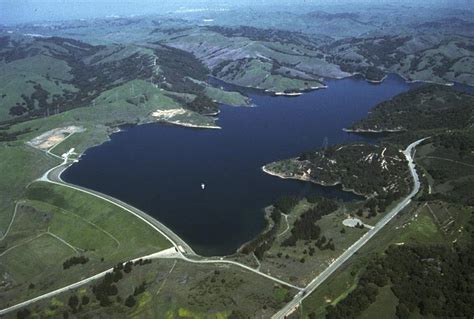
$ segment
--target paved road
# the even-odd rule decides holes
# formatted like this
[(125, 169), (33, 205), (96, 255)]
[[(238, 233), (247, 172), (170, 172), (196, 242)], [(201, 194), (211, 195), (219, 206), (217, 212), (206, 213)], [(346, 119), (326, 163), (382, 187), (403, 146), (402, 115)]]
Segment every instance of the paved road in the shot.
[[(92, 276), (74, 283), (47, 293), (28, 300), (9, 307), (4, 309), (0, 310), (0, 316), (6, 315), (6, 314), (20, 309), (41, 300), (53, 297), (54, 296), (77, 288), (81, 286), (103, 277), (108, 273), (113, 271), (113, 267), (104, 271)], [(172, 248), (165, 250), (149, 255), (131, 260), (130, 261), (134, 262), (140, 259), (155, 259), (160, 258), (169, 254), (170, 250), (175, 251), (174, 246)]]
[(282, 285), (296, 289), (302, 292), (303, 288), (293, 285), (278, 278), (272, 276), (268, 274), (262, 272), (256, 269), (240, 263), (233, 261), (229, 260), (211, 259), (191, 259), (186, 257), (183, 254), (180, 258), (188, 262), (202, 264), (229, 264), (237, 266), (257, 274), (278, 283)]
[(413, 189), (408, 196), (401, 201), (376, 224), (373, 229), (370, 230), (366, 233), (343, 253), (327, 268), (309, 283), (304, 290), (300, 291), (291, 301), (272, 317), (274, 319), (278, 319), (283, 318), (297, 309), (301, 302), (309, 295), (343, 264), (357, 252), (361, 248), (391, 220), (410, 203), (412, 198), (417, 194), (420, 188), (420, 183), (418, 175), (416, 171), (412, 153), (417, 145), (418, 145), (427, 138), (423, 138), (412, 143), (403, 152), (408, 162), (409, 169), (413, 179), (414, 185)]
[(162, 234), (166, 238), (178, 249), (180, 245), (187, 253), (185, 254), (197, 256), (190, 246), (176, 234), (163, 224), (144, 212), (128, 204), (110, 196), (96, 191), (79, 186), (67, 183), (61, 179), (61, 173), (71, 165), (65, 160), (62, 164), (47, 171), (39, 180), (63, 186), (89, 194), (102, 199), (115, 205), (134, 215)]
[[(173, 247), (153, 254), (137, 258), (131, 261), (142, 259), (179, 259), (188, 262), (198, 264), (224, 264), (233, 265), (247, 270), (278, 283), (301, 291), (303, 288), (296, 286), (253, 268), (235, 261), (202, 257), (196, 254), (188, 244), (163, 224), (148, 215), (144, 212), (130, 205), (108, 195), (92, 190), (64, 182), (61, 178), (61, 173), (71, 164), (66, 157), (63, 163), (49, 170), (41, 177), (37, 181), (47, 182), (63, 186), (95, 196), (111, 203), (135, 215), (160, 233), (172, 243)], [(95, 275), (47, 293), (6, 308), (0, 310), (0, 316), (30, 305), (40, 300), (46, 299), (81, 286), (103, 277), (106, 273), (110, 272), (114, 269), (112, 268)]]

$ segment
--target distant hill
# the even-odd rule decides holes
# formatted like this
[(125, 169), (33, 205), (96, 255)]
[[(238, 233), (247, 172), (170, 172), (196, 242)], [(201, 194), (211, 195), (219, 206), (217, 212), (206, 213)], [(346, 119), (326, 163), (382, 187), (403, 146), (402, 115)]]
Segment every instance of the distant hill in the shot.
[[(0, 85), (2, 92), (0, 99), (0, 122), (11, 123), (54, 114), (78, 107), (90, 106), (98, 96), (107, 91), (133, 80), (144, 80), (155, 86), (178, 93), (172, 97), (191, 110), (204, 114), (217, 112), (217, 104), (206, 97), (206, 86), (197, 84), (194, 80), (206, 81), (209, 70), (191, 54), (181, 50), (157, 44), (141, 45), (93, 45), (72, 39), (57, 37), (19, 36), (0, 36)], [(200, 100), (203, 105), (180, 99), (178, 94), (192, 94), (192, 96), (201, 96)]]
[(381, 103), (372, 110), (367, 117), (358, 122), (353, 125), (352, 129), (358, 131), (404, 131), (442, 129), (465, 129), (471, 127), (474, 123), (474, 95), (457, 91), (449, 87), (437, 85), (427, 85), (396, 96), (392, 99)]

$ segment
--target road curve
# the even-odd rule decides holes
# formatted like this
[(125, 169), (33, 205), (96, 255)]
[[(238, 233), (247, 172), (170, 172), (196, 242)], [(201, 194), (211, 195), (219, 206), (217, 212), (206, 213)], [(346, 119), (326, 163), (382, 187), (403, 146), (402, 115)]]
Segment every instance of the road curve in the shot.
[[(71, 165), (66, 157), (63, 162), (57, 166), (50, 169), (36, 181), (46, 182), (59, 185), (83, 192), (102, 199), (111, 203), (133, 214), (159, 232), (172, 243), (173, 247), (156, 253), (131, 260), (132, 262), (139, 259), (170, 259), (168, 258), (179, 259), (188, 262), (198, 264), (224, 264), (233, 265), (245, 269), (282, 285), (296, 289), (301, 291), (303, 288), (296, 286), (277, 278), (241, 263), (229, 260), (205, 258), (196, 254), (188, 244), (163, 224), (148, 215), (144, 212), (130, 205), (108, 195), (79, 186), (67, 183), (61, 179), (61, 173)], [(106, 273), (110, 272), (114, 269), (112, 268), (71, 284), (14, 305), (0, 310), (0, 318), (6, 314), (30, 305), (40, 300), (46, 299), (64, 292), (75, 289), (92, 281), (103, 277)]]
[(272, 316), (272, 319), (279, 319), (283, 318), (295, 310), (305, 298), (309, 295), (329, 277), (343, 264), (350, 258), (401, 211), (410, 203), (412, 199), (418, 192), (420, 188), (420, 183), (418, 175), (416, 171), (412, 153), (414, 151), (415, 147), (428, 138), (428, 137), (416, 141), (410, 144), (403, 152), (408, 162), (408, 166), (413, 179), (413, 188), (411, 192), (390, 211), (371, 229), (345, 251), (330, 265), (307, 285), (305, 289), (301, 291), (286, 305), (278, 312)]
[(237, 266), (257, 274), (278, 283), (285, 286), (293, 288), (302, 292), (303, 288), (294, 285), (272, 276), (262, 272), (256, 269), (238, 262), (233, 261), (229, 260), (209, 259), (191, 259), (183, 255), (181, 255), (180, 259), (184, 260), (191, 263), (204, 264), (228, 264)]
[(180, 245), (186, 252), (186, 254), (193, 256), (198, 256), (188, 244), (176, 234), (163, 224), (144, 212), (130, 205), (111, 196), (89, 189), (68, 183), (61, 179), (61, 175), (71, 164), (66, 161), (61, 164), (47, 171), (38, 181), (43, 181), (59, 185), (83, 192), (99, 198), (115, 205), (134, 215), (140, 219), (160, 233), (178, 249)]

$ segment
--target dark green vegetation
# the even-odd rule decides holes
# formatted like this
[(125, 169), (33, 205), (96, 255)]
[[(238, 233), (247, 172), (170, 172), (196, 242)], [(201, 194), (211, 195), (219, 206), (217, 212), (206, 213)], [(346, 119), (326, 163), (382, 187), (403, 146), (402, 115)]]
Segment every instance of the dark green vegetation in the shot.
[[(432, 136), (417, 147), (416, 160), (422, 184), (422, 190), (416, 199), (402, 216), (389, 225), (390, 230), (379, 235), (377, 245), (371, 244), (334, 276), (329, 279), (326, 285), (309, 297), (303, 304), (308, 317), (345, 318), (376, 318), (382, 311), (387, 318), (439, 317), (469, 318), (474, 315), (472, 304), (472, 283), (474, 243), (474, 214), (472, 189), (474, 181), (474, 158), (472, 154), (474, 133), (471, 126), (473, 105), (471, 95), (457, 92), (451, 89), (437, 86), (427, 86), (408, 92), (378, 106), (363, 123), (369, 123), (368, 128), (388, 128), (381, 123), (388, 118), (410, 129), (412, 136)], [(387, 140), (400, 143), (406, 139), (406, 133), (392, 134)]]
[(0, 271), (3, 274), (1, 304), (7, 306), (72, 283), (110, 268), (118, 262), (150, 254), (172, 246), (169, 242), (156, 231), (128, 212), (98, 198), (61, 186), (38, 182), (29, 186), (23, 198), (17, 203), (11, 216), (11, 226), (0, 243), (0, 255), (2, 259)]
[[(295, 246), (298, 240), (319, 240), (321, 233), (321, 228), (315, 223), (319, 220), (324, 216), (334, 212), (338, 207), (336, 203), (330, 200), (322, 199), (318, 201), (316, 206), (302, 213), (300, 217), (295, 221), (291, 230), (291, 235), (284, 241), (282, 243), (283, 246)], [(334, 246), (332, 249), (334, 250)]]
[[(295, 247), (298, 241), (316, 241), (316, 247), (322, 250), (329, 248), (334, 249), (334, 244), (330, 241), (326, 242), (326, 238), (321, 239), (321, 230), (317, 223), (321, 218), (337, 210), (339, 206), (336, 202), (322, 198), (317, 198), (310, 202), (311, 207), (298, 214), (299, 216), (295, 216), (295, 220), (287, 237), (279, 244), (283, 247)], [(283, 222), (288, 223), (287, 217), (282, 221), (282, 214), (291, 214), (295, 208), (303, 199), (288, 196), (280, 198), (274, 205), (273, 208), (269, 208), (266, 213), (267, 224), (267, 228), (254, 239), (240, 247), (239, 252), (246, 254), (254, 253), (257, 259), (263, 260), (266, 252), (274, 246)], [(313, 256), (315, 248), (309, 247), (309, 256)]]
[(131, 263), (119, 263), (103, 278), (81, 288), (60, 295), (49, 300), (43, 301), (17, 312), (17, 315), (29, 312), (32, 316), (47, 317), (69, 317), (158, 318), (227, 318), (232, 314), (238, 318), (269, 317), (296, 292), (275, 284), (259, 276), (236, 267), (223, 267), (191, 264), (181, 261), (163, 259), (161, 260), (142, 260)]
[(266, 212), (267, 228), (262, 232), (253, 240), (243, 245), (238, 251), (245, 254), (254, 253), (257, 259), (262, 259), (265, 252), (271, 247), (273, 243), (276, 238), (281, 222), (281, 212), (277, 209), (273, 209), (269, 212)]
[[(78, 153), (102, 142), (121, 124), (161, 120), (197, 126), (213, 126), (218, 102), (245, 106), (249, 101), (239, 92), (227, 92), (206, 82), (209, 74), (227, 82), (273, 92), (296, 92), (323, 87), (324, 78), (346, 77), (358, 73), (369, 80), (380, 81), (387, 73), (395, 72), (410, 80), (474, 83), (472, 11), (453, 8), (437, 11), (427, 7), (419, 10), (408, 7), (365, 7), (333, 9), (250, 11), (243, 15), (234, 10), (159, 17), (103, 19), (0, 27), (0, 187), (0, 240), (1, 305), (10, 305), (115, 266), (114, 272), (84, 288), (41, 302), (14, 314), (20, 317), (163, 317), (269, 317), (296, 293), (238, 269), (163, 260), (133, 264), (121, 262), (169, 247), (169, 243), (124, 211), (82, 193), (38, 183), (26, 186), (58, 161), (24, 143), (49, 130), (70, 125), (85, 127), (85, 131), (71, 136), (51, 151), (58, 156), (74, 147)], [(417, 150), (418, 163), (423, 172), (423, 192), (398, 225), (369, 246), (377, 255), (356, 262), (308, 299), (303, 310), (321, 317), (327, 304), (335, 305), (329, 312), (337, 317), (357, 313), (362, 317), (407, 315), (446, 316), (451, 314), (473, 317), (465, 300), (466, 276), (472, 272), (471, 223), (473, 178), (472, 97), (442, 87), (430, 86), (402, 95), (377, 107), (365, 121), (354, 125), (355, 129), (408, 130), (392, 136), (380, 145), (347, 145), (306, 153), (286, 164), (294, 176), (328, 184), (341, 183), (347, 188), (372, 198), (365, 203), (324, 203), (319, 199), (284, 198), (268, 213), (269, 228), (244, 248), (258, 257), (262, 270), (303, 286), (364, 233), (365, 229), (344, 227), (341, 222), (351, 214), (367, 222), (408, 191), (406, 163), (398, 150), (419, 137), (433, 136)], [(176, 111), (173, 116), (149, 116), (156, 111)], [(202, 26), (202, 19), (214, 18), (220, 25)], [(386, 249), (389, 244), (402, 242), (407, 244)], [(28, 33), (53, 37), (31, 37)]]
[[(327, 49), (330, 53), (330, 61), (341, 66), (341, 70), (352, 73), (359, 73), (369, 80), (376, 81), (381, 81), (387, 72), (397, 73), (409, 80), (422, 80), (443, 83), (451, 81), (463, 82), (473, 74), (471, 69), (464, 68), (464, 63), (470, 63), (471, 57), (469, 52), (472, 45), (472, 39), (463, 37), (449, 36), (437, 38), (421, 35), (415, 36), (411, 35), (389, 35), (361, 38), (354, 38), (339, 40), (328, 45)], [(473, 83), (469, 79), (466, 83)]]
[(254, 258), (247, 259), (238, 254), (234, 256), (240, 261), (252, 266), (257, 266), (261, 270), (276, 275), (280, 278), (296, 283), (302, 286), (306, 285), (315, 275), (324, 270), (330, 262), (346, 249), (365, 232), (364, 227), (349, 227), (343, 226), (342, 221), (358, 210), (364, 211), (363, 202), (343, 203), (309, 194), (306, 199), (288, 196), (278, 199), (274, 205), (266, 209), (267, 228), (253, 240), (245, 244), (239, 249), (239, 253), (248, 255)]
[[(44, 26), (25, 25), (18, 32), (42, 34), (103, 44), (119, 43), (132, 53), (136, 52), (135, 48), (178, 48), (195, 55), (184, 58), (183, 69), (196, 57), (207, 66), (214, 76), (229, 83), (276, 92), (293, 92), (323, 87), (323, 78), (339, 78), (359, 74), (371, 81), (381, 81), (387, 73), (397, 73), (409, 80), (428, 81), (439, 83), (457, 82), (474, 84), (472, 27), (470, 11), (462, 11), (451, 8), (421, 8), (400, 7), (388, 9), (382, 6), (365, 8), (349, 6), (342, 11), (333, 8), (329, 11), (309, 7), (289, 13), (287, 8), (281, 11), (252, 10), (243, 15), (234, 10), (210, 13), (216, 20), (210, 25), (202, 25), (202, 20), (210, 17), (201, 13), (172, 16), (108, 19), (79, 22), (59, 22)], [(168, 72), (167, 77), (178, 78), (180, 83), (174, 81), (174, 88), (191, 85), (178, 73), (176, 77)], [(165, 57), (163, 61), (157, 60), (164, 73), (174, 63)], [(186, 72), (187, 77), (200, 78)], [(163, 52), (154, 52), (155, 57)], [(184, 53), (172, 52), (180, 56)]]
[(453, 81), (465, 83), (473, 83), (472, 54), (472, 39), (467, 37), (411, 35), (401, 36), (389, 35), (336, 40), (323, 36), (314, 36), (297, 33), (290, 34), (282, 31), (267, 32), (246, 27), (225, 28), (221, 27), (187, 29), (180, 32), (178, 37), (164, 38), (167, 44), (193, 53), (207, 65), (215, 76), (230, 83), (275, 91), (298, 91), (317, 87), (321, 87), (321, 78), (334, 77), (344, 77), (359, 73), (370, 81), (381, 81), (387, 73), (397, 73), (410, 80), (421, 80), (442, 83)]
[(82, 264), (82, 265), (87, 263), (89, 260), (87, 257), (83, 256), (74, 256), (70, 258), (69, 258), (64, 262), (63, 263), (63, 269), (67, 269), (71, 267), (72, 266)]
[[(419, 246), (415, 245), (397, 246), (392, 246), (385, 252), (385, 256), (371, 261), (360, 278), (357, 287), (343, 300), (335, 306), (328, 309), (327, 318), (350, 318), (359, 316), (370, 304), (375, 302), (379, 289), (389, 285), (394, 295), (398, 300), (396, 315), (400, 318), (409, 318), (411, 313), (416, 312), (423, 316), (446, 317), (472, 317), (474, 313), (474, 308), (472, 304), (472, 282), (471, 275), (474, 271), (473, 248), (472, 242), (466, 246), (455, 245), (453, 250), (446, 246)], [(471, 214), (467, 236), (474, 240), (474, 214)]]
[(446, 86), (434, 85), (427, 85), (395, 97), (391, 100), (382, 103), (376, 106), (366, 118), (353, 125), (352, 129), (358, 131), (400, 131), (404, 130), (411, 131), (415, 130), (450, 129), (462, 129), (472, 126), (474, 115), (474, 96), (469, 94), (460, 92)]
[(296, 158), (272, 163), (265, 166), (265, 170), (285, 178), (300, 179), (323, 185), (332, 185), (341, 184), (344, 189), (369, 197), (366, 206), (369, 210), (369, 216), (375, 216), (378, 212), (382, 212), (395, 200), (408, 193), (411, 181), (405, 158), (399, 149), (389, 144), (383, 146), (371, 144), (350, 144), (332, 146), (324, 150), (307, 152)]
[[(173, 92), (197, 95), (188, 104), (184, 98), (179, 99), (177, 95), (171, 95), (171, 99), (177, 99), (183, 106), (199, 113), (215, 113), (218, 105), (205, 97), (204, 87), (191, 80), (206, 80), (209, 70), (189, 53), (162, 45), (134, 46), (115, 45), (107, 46), (96, 46), (75, 40), (56, 37), (46, 38), (36, 38), (5, 36), (1, 40), (0, 55), (3, 81), (7, 81), (6, 86), (14, 86), (4, 92), (1, 102), (0, 120), (7, 124), (55, 114), (79, 107), (90, 107), (101, 94), (133, 80), (145, 80), (151, 84)], [(127, 102), (137, 107), (146, 102), (149, 97), (131, 87), (131, 98)]]

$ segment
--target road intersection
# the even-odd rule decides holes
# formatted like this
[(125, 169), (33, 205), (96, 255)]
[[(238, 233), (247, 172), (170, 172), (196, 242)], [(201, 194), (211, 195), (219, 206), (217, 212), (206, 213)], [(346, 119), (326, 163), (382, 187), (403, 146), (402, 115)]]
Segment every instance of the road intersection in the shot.
[[(420, 188), (420, 183), (413, 159), (415, 147), (428, 138), (423, 138), (412, 143), (403, 152), (408, 162), (409, 169), (413, 179), (414, 185), (412, 191), (389, 212), (371, 229), (343, 253), (330, 265), (304, 288), (299, 287), (236, 261), (226, 260), (222, 258), (205, 258), (196, 254), (186, 242), (164, 225), (142, 211), (117, 199), (102, 193), (67, 183), (61, 179), (61, 173), (72, 164), (66, 153), (61, 164), (49, 170), (41, 177), (37, 181), (47, 182), (71, 188), (83, 192), (110, 202), (136, 216), (152, 227), (170, 241), (173, 247), (158, 252), (153, 254), (137, 258), (130, 261), (135, 261), (139, 259), (177, 259), (196, 264), (230, 264), (252, 272), (285, 286), (293, 288), (299, 291), (291, 301), (272, 317), (273, 319), (284, 318), (297, 309), (302, 301), (318, 287), (361, 248), (390, 221), (411, 202), (412, 198), (417, 194)], [(55, 290), (6, 308), (0, 310), (0, 316), (22, 308), (37, 302), (76, 288), (101, 278), (107, 273), (114, 270), (111, 268), (92, 276)]]

